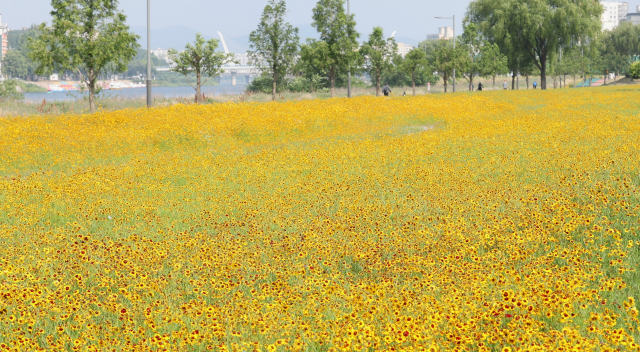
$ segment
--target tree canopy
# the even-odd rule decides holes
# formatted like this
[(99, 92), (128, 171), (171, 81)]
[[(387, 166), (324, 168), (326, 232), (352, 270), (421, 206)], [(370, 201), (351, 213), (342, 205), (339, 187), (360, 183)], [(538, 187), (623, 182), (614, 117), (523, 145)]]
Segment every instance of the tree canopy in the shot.
[(126, 71), (127, 65), (136, 55), (137, 42), (138, 36), (130, 32), (124, 13), (117, 11), (118, 0), (52, 0), (52, 25), (48, 26), (44, 23), (40, 25), (39, 29), (42, 33), (37, 39), (29, 38), (29, 56), (37, 65), (36, 74), (47, 74), (55, 71), (72, 71), (78, 76), (89, 92), (89, 103), (91, 112), (95, 112), (95, 94), (99, 92), (98, 79), (99, 75), (109, 70), (120, 72)]
[(513, 61), (514, 56), (526, 55), (530, 57), (541, 72), (541, 88), (546, 90), (546, 76), (547, 62), (550, 56), (558, 52), (559, 48), (563, 46), (568, 46), (594, 38), (598, 35), (601, 27), (600, 17), (603, 11), (602, 5), (596, 1), (572, 0), (476, 0), (470, 3), (467, 15), (467, 20), (477, 24), (479, 33), (493, 43), (497, 43), (503, 52)]
[(265, 7), (258, 28), (250, 33), (250, 49), (248, 52), (251, 62), (255, 65), (259, 67), (262, 72), (266, 72), (272, 79), (272, 100), (276, 100), (277, 82), (290, 72), (295, 63), (295, 60), (298, 53), (298, 45), (299, 41), (298, 28), (295, 28), (288, 23), (283, 21), (286, 14), (286, 4), (284, 0), (270, 0)]

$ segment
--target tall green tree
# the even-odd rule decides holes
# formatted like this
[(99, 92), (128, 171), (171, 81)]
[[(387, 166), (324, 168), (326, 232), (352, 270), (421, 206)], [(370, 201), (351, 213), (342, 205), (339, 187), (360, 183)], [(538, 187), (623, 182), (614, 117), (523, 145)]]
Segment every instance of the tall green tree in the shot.
[(312, 25), (319, 33), (320, 41), (326, 42), (328, 51), (327, 60), (327, 77), (330, 85), (331, 93), (331, 97), (335, 97), (335, 86), (337, 77), (346, 73), (350, 69), (357, 68), (360, 56), (357, 51), (359, 34), (355, 29), (356, 22), (353, 14), (347, 15), (344, 8), (344, 0), (319, 0), (313, 10), (313, 20)]
[(549, 56), (557, 53), (560, 47), (583, 41), (597, 36), (601, 27), (600, 17), (603, 11), (602, 5), (596, 1), (572, 0), (475, 0), (470, 3), (467, 15), (469, 21), (477, 24), (479, 32), (485, 37), (499, 45), (505, 54), (508, 52), (523, 53), (530, 57), (541, 72), (541, 88), (546, 90), (546, 72)]
[(270, 0), (265, 7), (258, 28), (250, 33), (250, 48), (248, 52), (251, 63), (258, 67), (263, 72), (267, 72), (272, 79), (272, 100), (276, 101), (277, 82), (286, 76), (291, 70), (294, 65), (298, 52), (299, 39), (298, 30), (283, 20), (286, 14), (286, 4), (284, 0)]
[[(190, 85), (196, 90), (195, 101), (198, 104), (201, 100), (201, 87), (211, 78), (217, 77), (226, 71), (220, 67), (228, 62), (234, 62), (234, 54), (227, 54), (216, 51), (218, 47), (218, 40), (214, 39), (206, 41), (199, 32), (196, 36), (194, 44), (188, 43), (184, 51), (180, 52), (172, 48), (168, 50), (168, 58), (175, 63), (172, 71), (183, 74), (187, 79)], [(195, 81), (189, 78), (191, 74), (195, 75)]]
[(429, 70), (429, 65), (425, 51), (424, 51), (419, 48), (414, 48), (409, 52), (401, 62), (399, 68), (406, 73), (411, 76), (413, 95), (416, 96), (416, 78), (422, 73), (427, 73)]
[(454, 48), (451, 40), (442, 39), (438, 41), (434, 55), (435, 58), (434, 63), (434, 67), (438, 73), (443, 79), (445, 92), (448, 92), (448, 82), (452, 77), (455, 69), (459, 70), (465, 63), (467, 59), (465, 49), (459, 46)]
[(606, 46), (606, 51), (609, 53), (615, 53), (626, 56), (635, 55), (640, 55), (640, 26), (634, 24), (628, 21), (625, 21), (608, 33), (603, 40), (604, 40)]
[(495, 84), (496, 76), (503, 75), (508, 73), (508, 66), (507, 68), (508, 61), (506, 55), (503, 54), (497, 44), (486, 43), (481, 47), (480, 54), (480, 74), (485, 77), (491, 77), (493, 84), (493, 90), (495, 90)]
[(26, 78), (29, 73), (29, 68), (30, 60), (19, 50), (9, 50), (2, 60), (2, 68), (5, 74), (11, 77), (16, 78)]
[(123, 13), (118, 11), (118, 0), (52, 0), (52, 24), (49, 28), (44, 22), (39, 28), (42, 33), (37, 39), (29, 38), (30, 57), (37, 65), (36, 74), (46, 74), (56, 71), (71, 71), (76, 74), (89, 91), (89, 103), (91, 112), (95, 112), (95, 95), (99, 92), (98, 77), (108, 69), (120, 72), (126, 71), (127, 65), (136, 55), (137, 42), (138, 36), (129, 31), (129, 27), (126, 23), (126, 17)]
[(310, 85), (310, 90), (312, 93), (321, 86), (326, 79), (327, 73), (331, 66), (330, 51), (326, 42), (312, 39), (308, 39), (306, 43), (301, 46), (300, 51), (300, 58), (297, 64), (296, 70), (307, 79)]
[(397, 45), (394, 38), (389, 38), (385, 39), (383, 35), (383, 29), (380, 27), (375, 27), (369, 37), (368, 41), (363, 44), (360, 50), (364, 64), (364, 71), (368, 73), (375, 85), (376, 89), (376, 96), (380, 96), (380, 83), (382, 76), (392, 68), (397, 55)]
[(475, 77), (480, 74), (481, 68), (480, 64), (481, 60), (480, 52), (482, 44), (482, 40), (478, 33), (475, 23), (465, 23), (463, 33), (460, 37), (460, 43), (466, 54), (466, 56), (461, 63), (460, 73), (469, 83), (469, 90), (472, 91)]

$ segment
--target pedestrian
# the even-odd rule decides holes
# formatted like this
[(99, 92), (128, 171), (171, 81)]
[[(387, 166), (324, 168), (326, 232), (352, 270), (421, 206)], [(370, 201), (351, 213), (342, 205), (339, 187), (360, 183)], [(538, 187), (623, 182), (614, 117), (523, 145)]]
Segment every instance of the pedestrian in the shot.
[(385, 83), (385, 85), (382, 90), (382, 91), (384, 95), (385, 96), (389, 96), (389, 95), (391, 92), (391, 90), (389, 86), (388, 87), (388, 83)]
[(537, 89), (537, 81), (534, 81), (533, 84), (533, 89)]
[(508, 89), (508, 84), (506, 78), (503, 83), (503, 89), (506, 90)]
[(403, 91), (403, 95), (401, 96), (406, 96), (406, 91), (407, 90)]
[(483, 87), (482, 83), (480, 82), (479, 82), (477, 90), (480, 91), (482, 91)]

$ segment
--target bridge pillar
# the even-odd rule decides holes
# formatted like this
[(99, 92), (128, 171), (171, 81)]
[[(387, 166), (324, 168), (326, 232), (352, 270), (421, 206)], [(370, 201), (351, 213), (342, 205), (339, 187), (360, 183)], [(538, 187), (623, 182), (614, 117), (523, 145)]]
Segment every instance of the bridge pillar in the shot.
[(237, 71), (232, 71), (230, 72), (231, 74), (232, 82), (232, 86), (236, 86), (236, 83)]
[(246, 80), (246, 84), (249, 85), (250, 83), (251, 76), (250, 75), (246, 75), (245, 78)]

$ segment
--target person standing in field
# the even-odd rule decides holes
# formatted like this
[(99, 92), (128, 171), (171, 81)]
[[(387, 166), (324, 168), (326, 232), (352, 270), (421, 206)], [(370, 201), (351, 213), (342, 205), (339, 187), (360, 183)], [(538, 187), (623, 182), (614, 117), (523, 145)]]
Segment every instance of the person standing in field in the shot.
[(483, 87), (482, 83), (480, 82), (479, 82), (477, 90), (480, 91), (482, 91)]
[(391, 90), (389, 86), (388, 87), (388, 83), (385, 83), (385, 85), (382, 90), (384, 95), (385, 96), (389, 96), (389, 95), (391, 92)]
[(503, 89), (506, 90), (508, 89), (508, 84), (506, 78), (503, 83)]
[(533, 89), (537, 89), (537, 81), (534, 81), (533, 84)]

